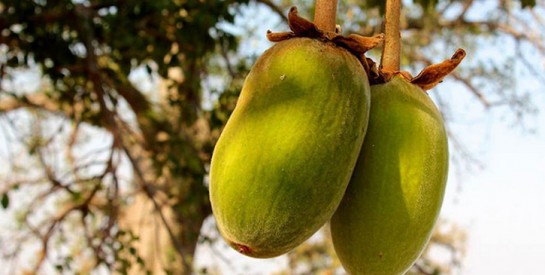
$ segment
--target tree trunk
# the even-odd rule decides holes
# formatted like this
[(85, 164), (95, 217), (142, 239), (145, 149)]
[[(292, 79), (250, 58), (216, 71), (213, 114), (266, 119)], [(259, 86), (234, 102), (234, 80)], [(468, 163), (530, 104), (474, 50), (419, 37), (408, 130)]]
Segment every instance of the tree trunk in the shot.
[[(131, 268), (129, 274), (141, 274), (148, 270), (153, 274), (191, 274), (184, 266), (184, 260), (191, 268), (203, 221), (209, 214), (209, 205), (205, 202), (188, 204), (183, 201), (178, 201), (173, 204), (167, 203), (167, 199), (156, 195), (156, 200), (160, 202), (160, 209), (158, 209), (144, 192), (139, 192), (120, 216), (120, 229), (133, 234), (139, 238), (131, 244), (143, 261), (139, 263), (137, 258), (126, 255), (131, 261)], [(179, 252), (180, 248), (175, 245), (166, 227), (169, 227), (181, 248), (183, 255)], [(203, 192), (195, 190), (191, 195), (195, 195)], [(199, 211), (190, 211), (186, 209), (195, 209)], [(159, 210), (165, 219), (160, 217)]]
[[(119, 223), (122, 229), (131, 231), (140, 238), (135, 243), (135, 248), (142, 258), (144, 267), (135, 260), (130, 274), (142, 274), (146, 269), (153, 274), (190, 274), (194, 255), (204, 219), (211, 214), (207, 187), (203, 184), (206, 173), (205, 165), (208, 161), (203, 148), (211, 139), (210, 125), (199, 111), (199, 99), (191, 82), (186, 80), (181, 70), (172, 69), (169, 73), (169, 79), (161, 82), (159, 90), (160, 111), (143, 114), (138, 119), (147, 144), (141, 157), (140, 169), (145, 175), (144, 184), (148, 184), (142, 192), (138, 192), (134, 200), (127, 208)], [(172, 103), (172, 99), (178, 99), (183, 96), (188, 104), (181, 106)]]

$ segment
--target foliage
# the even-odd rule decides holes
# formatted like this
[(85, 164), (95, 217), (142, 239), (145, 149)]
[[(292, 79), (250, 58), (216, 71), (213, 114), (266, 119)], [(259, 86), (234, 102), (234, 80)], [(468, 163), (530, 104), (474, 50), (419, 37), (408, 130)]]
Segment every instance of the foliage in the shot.
[[(202, 220), (210, 214), (207, 190), (203, 184), (210, 155), (218, 129), (224, 122), (232, 105), (227, 92), (213, 111), (203, 111), (201, 80), (207, 75), (208, 63), (218, 50), (227, 53), (236, 49), (237, 39), (217, 26), (219, 22), (232, 22), (237, 7), (244, 1), (111, 1), (1, 1), (0, 6), (1, 43), (4, 57), (1, 77), (9, 82), (21, 68), (38, 69), (47, 81), (39, 93), (20, 94), (13, 85), (4, 85), (1, 96), (3, 117), (10, 121), (15, 110), (25, 107), (35, 119), (31, 126), (37, 129), (29, 135), (19, 134), (29, 156), (37, 159), (42, 170), (34, 181), (46, 189), (35, 198), (40, 203), (51, 198), (67, 207), (34, 225), (30, 222), (37, 211), (34, 204), (28, 205), (22, 216), (30, 235), (42, 242), (42, 256), (32, 270), (39, 270), (54, 238), (58, 238), (69, 217), (79, 215), (81, 221), (73, 223), (86, 231), (86, 246), (93, 254), (94, 265), (124, 271), (123, 252), (127, 245), (120, 234), (124, 232), (119, 223), (130, 192), (142, 192), (155, 206), (181, 259), (188, 265), (196, 244)], [(169, 79), (166, 94), (157, 95), (157, 91), (143, 92), (129, 77), (142, 66), (149, 77)], [(90, 124), (109, 134), (104, 144), (87, 153), (107, 156), (100, 159), (78, 157), (78, 148), (93, 143), (93, 133), (86, 132)], [(2, 205), (8, 207), (10, 189), (30, 184), (33, 180), (24, 177), (7, 183), (2, 191)], [(68, 154), (59, 166), (52, 157), (55, 146), (65, 146)], [(158, 198), (167, 201), (175, 216), (167, 221)], [(134, 174), (134, 179), (124, 180), (121, 176), (123, 166), (127, 161)], [(62, 121), (46, 121), (44, 111), (56, 114)], [(58, 126), (59, 132), (48, 133), (44, 128)], [(130, 189), (123, 190), (122, 185), (134, 184)], [(16, 125), (10, 131), (19, 135)], [(12, 162), (11, 169), (16, 170), (16, 164)], [(89, 140), (83, 138), (87, 133)]]
[[(60, 0), (1, 0), (0, 8), (0, 144), (5, 145), (0, 153), (0, 206), (13, 214), (13, 223), (0, 234), (1, 254), (8, 260), (23, 263), (25, 254), (38, 255), (24, 267), (36, 272), (49, 268), (70, 273), (87, 273), (91, 270), (106, 269), (125, 273), (164, 270), (174, 274), (188, 271), (198, 241), (207, 239), (200, 232), (203, 220), (210, 215), (207, 188), (207, 172), (213, 146), (234, 105), (245, 75), (253, 59), (238, 47), (240, 40), (255, 34), (245, 27), (236, 35), (224, 24), (234, 22), (247, 0), (202, 1), (190, 0), (160, 1)], [(468, 62), (452, 76), (453, 85), (487, 110), (501, 110), (516, 121), (535, 110), (531, 102), (531, 91), (516, 86), (518, 75), (531, 75), (541, 87), (545, 82), (536, 61), (545, 59), (545, 21), (542, 16), (545, 3), (533, 0), (480, 2), (469, 0), (422, 0), (406, 3), (403, 15), (404, 65), (413, 71), (446, 58), (459, 46), (468, 50)], [(338, 20), (346, 33), (373, 34), (381, 31), (379, 1), (349, 1), (340, 2)], [(313, 13), (309, 1), (257, 0), (246, 13), (264, 5), (284, 20), (289, 6), (296, 4), (305, 16)], [(305, 264), (295, 254), (311, 255), (314, 263), (330, 255), (331, 249), (322, 245), (315, 249), (307, 244), (289, 256), (293, 269), (316, 271), (317, 266), (296, 267)], [(455, 119), (446, 95), (431, 91), (448, 121)], [(487, 52), (493, 43), (513, 45), (496, 56)], [(34, 73), (40, 75), (33, 87), (20, 87), (22, 74), (29, 81)], [(459, 157), (467, 160), (468, 156), (454, 135), (451, 140)], [(423, 259), (424, 270), (434, 270)], [(268, 26), (280, 30), (288, 30), (285, 26)]]

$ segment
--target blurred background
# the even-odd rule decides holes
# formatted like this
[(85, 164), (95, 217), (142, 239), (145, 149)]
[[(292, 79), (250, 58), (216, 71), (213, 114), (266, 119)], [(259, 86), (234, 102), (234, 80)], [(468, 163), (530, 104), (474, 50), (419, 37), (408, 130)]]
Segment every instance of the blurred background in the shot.
[[(314, 1), (254, 0), (209, 1), (203, 0), (112, 1), (78, 0), (0, 0), (0, 226), (0, 274), (334, 274), (345, 274), (332, 249), (327, 226), (298, 248), (284, 256), (267, 260), (250, 259), (227, 247), (218, 234), (208, 201), (207, 176), (212, 149), (237, 100), (245, 76), (257, 57), (273, 44), (265, 39), (266, 30), (287, 31), (287, 10), (295, 4), (303, 17), (312, 18)], [(447, 121), (451, 153), (449, 181), (443, 209), (430, 243), (408, 274), (545, 274), (545, 116), (541, 111), (545, 106), (545, 0), (418, 0), (402, 2), (403, 69), (415, 75), (425, 66), (447, 59), (461, 46), (469, 54), (456, 71), (429, 93)], [(373, 35), (382, 31), (383, 0), (340, 1), (337, 21), (345, 34)], [(378, 61), (380, 48), (368, 54)]]

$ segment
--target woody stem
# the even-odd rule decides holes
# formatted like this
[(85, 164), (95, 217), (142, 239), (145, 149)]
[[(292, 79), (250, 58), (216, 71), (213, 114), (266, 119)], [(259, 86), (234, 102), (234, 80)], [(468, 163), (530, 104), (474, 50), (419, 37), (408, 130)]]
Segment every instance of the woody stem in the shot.
[(386, 0), (385, 23), (385, 38), (381, 61), (382, 72), (387, 73), (391, 73), (398, 72), (400, 69), (401, 45), (400, 28), (400, 22), (401, 0)]
[(336, 22), (336, 18), (337, 6), (338, 0), (316, 0), (315, 10), (314, 23), (318, 28), (326, 32), (335, 32)]

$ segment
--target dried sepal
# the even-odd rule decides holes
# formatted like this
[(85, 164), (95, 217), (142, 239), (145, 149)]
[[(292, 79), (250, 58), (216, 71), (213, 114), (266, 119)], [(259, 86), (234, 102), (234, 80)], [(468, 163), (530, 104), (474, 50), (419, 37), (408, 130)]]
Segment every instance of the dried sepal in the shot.
[(376, 63), (370, 58), (368, 58), (363, 55), (361, 55), (359, 59), (361, 64), (363, 65), (365, 71), (366, 71), (368, 78), (371, 83), (376, 83), (380, 75), (379, 74)]
[(347, 37), (345, 37), (340, 35), (333, 38), (333, 42), (340, 46), (347, 48), (350, 51), (357, 55), (361, 55), (374, 48), (384, 41), (384, 34), (379, 34), (372, 37), (367, 37), (355, 34), (351, 34)]
[(399, 72), (395, 72), (383, 71), (381, 66), (379, 69), (379, 76), (375, 81), (371, 83), (372, 85), (376, 84), (380, 84), (389, 82), (392, 78), (392, 77), (398, 73)]
[(411, 73), (407, 71), (402, 71), (398, 72), (399, 75), (405, 79), (405, 80), (410, 81), (414, 78), (413, 77)]
[(376, 79), (379, 77), (379, 73), (376, 62), (372, 59), (370, 58), (366, 58), (366, 61), (369, 66), (369, 68), (368, 75), (370, 80), (372, 79)]
[(337, 46), (342, 47), (350, 51), (361, 63), (367, 73), (369, 79), (373, 82), (380, 82), (382, 78), (374, 61), (365, 57), (365, 53), (371, 49), (374, 48), (384, 41), (384, 35), (382, 34), (376, 35), (372, 37), (366, 37), (356, 34), (352, 34), (346, 37), (341, 34), (341, 26), (337, 24), (334, 32), (328, 32), (321, 30), (312, 22), (299, 16), (298, 13), (297, 7), (294, 6), (290, 8), (288, 15), (288, 24), (291, 32), (275, 32), (267, 31), (267, 39), (272, 42), (278, 42), (297, 37), (304, 37), (333, 42)]
[(443, 78), (452, 72), (464, 58), (466, 56), (466, 52), (462, 49), (458, 49), (451, 58), (440, 63), (431, 65), (425, 68), (415, 77), (411, 79), (411, 83), (412, 83), (420, 87), (424, 90), (428, 90), (432, 88), (441, 82), (442, 82)]
[(312, 22), (299, 16), (297, 8), (294, 6), (290, 8), (288, 15), (288, 25), (292, 32), (284, 32), (274, 33), (267, 30), (267, 38), (272, 42), (278, 42), (297, 37), (307, 37), (331, 42), (350, 51), (353, 55), (357, 57), (367, 73), (368, 78), (371, 84), (378, 84), (388, 82), (394, 75), (398, 75), (425, 90), (429, 90), (441, 82), (447, 75), (453, 71), (464, 58), (467, 55), (463, 49), (458, 49), (451, 58), (440, 63), (431, 65), (423, 69), (414, 79), (408, 71), (401, 71), (389, 72), (377, 67), (376, 63), (372, 59), (365, 57), (365, 53), (374, 48), (384, 41), (384, 34), (379, 34), (372, 37), (367, 37), (355, 34), (351, 34), (346, 37), (342, 35), (340, 26), (336, 25), (335, 32), (326, 32), (321, 30)]
[(297, 35), (295, 36), (304, 37), (308, 37), (315, 38), (323, 36), (323, 32), (316, 27), (315, 24), (299, 16), (297, 8), (294, 5), (290, 10), (288, 14), (288, 25), (291, 30)]
[(369, 76), (370, 69), (370, 65), (367, 61), (367, 57), (366, 59), (365, 55), (360, 55), (358, 58), (358, 59), (362, 65), (364, 69), (368, 76)]
[(268, 40), (272, 42), (278, 42), (289, 39), (295, 37), (295, 34), (292, 32), (273, 32), (269, 30), (268, 30), (266, 35)]

